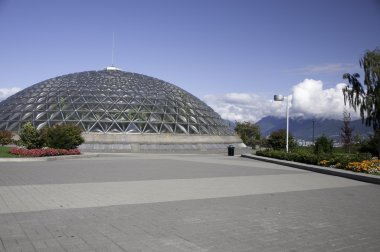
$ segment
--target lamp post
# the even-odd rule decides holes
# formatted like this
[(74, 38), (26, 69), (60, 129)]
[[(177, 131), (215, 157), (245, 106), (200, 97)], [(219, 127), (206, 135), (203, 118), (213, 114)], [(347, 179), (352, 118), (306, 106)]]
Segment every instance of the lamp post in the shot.
[(279, 95), (274, 95), (274, 101), (284, 101), (286, 98), (287, 103), (286, 104), (286, 151), (288, 154), (289, 146), (289, 100), (287, 96)]

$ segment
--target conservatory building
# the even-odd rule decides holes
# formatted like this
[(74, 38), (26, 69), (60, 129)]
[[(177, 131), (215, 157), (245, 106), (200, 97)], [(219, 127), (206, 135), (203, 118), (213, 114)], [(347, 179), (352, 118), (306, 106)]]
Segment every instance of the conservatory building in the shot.
[(0, 103), (0, 130), (7, 130), (18, 133), (24, 123), (30, 121), (38, 129), (45, 127), (51, 127), (56, 124), (75, 124), (82, 128), (85, 141), (79, 148), (88, 151), (181, 151), (223, 149), (232, 144), (238, 147), (245, 147), (241, 141), (215, 111), (198, 98), (177, 86), (161, 80), (141, 74), (126, 72), (114, 67), (109, 67), (100, 71), (88, 71), (69, 74), (46, 80), (31, 86), (9, 97)]

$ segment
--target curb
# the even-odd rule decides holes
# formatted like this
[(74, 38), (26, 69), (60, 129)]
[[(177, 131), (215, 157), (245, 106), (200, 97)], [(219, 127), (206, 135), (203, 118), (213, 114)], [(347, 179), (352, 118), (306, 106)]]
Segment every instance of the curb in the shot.
[(241, 157), (253, 159), (257, 160), (276, 164), (283, 165), (295, 168), (315, 172), (330, 175), (342, 177), (359, 181), (375, 184), (380, 184), (380, 176), (362, 173), (355, 173), (350, 171), (333, 168), (328, 168), (315, 165), (310, 165), (291, 161), (275, 159), (271, 158), (258, 156), (250, 154), (242, 154)]
[(41, 157), (35, 157), (29, 158), (31, 157), (19, 158), (0, 158), (0, 163), (7, 162), (32, 162), (41, 161), (39, 162), (48, 161), (62, 160), (69, 159), (67, 160), (76, 159), (87, 158), (98, 157), (101, 155), (97, 153), (91, 154), (83, 154), (83, 153), (79, 155), (63, 155), (59, 156)]

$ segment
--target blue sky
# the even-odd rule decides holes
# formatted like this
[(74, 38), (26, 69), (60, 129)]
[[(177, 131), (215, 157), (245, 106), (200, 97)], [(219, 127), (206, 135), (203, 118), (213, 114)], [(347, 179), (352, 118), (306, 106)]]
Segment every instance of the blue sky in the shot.
[[(4, 98), (13, 92), (49, 78), (69, 73), (90, 70), (99, 70), (112, 63), (112, 34), (115, 33), (115, 45), (114, 64), (124, 70), (149, 75), (175, 84), (204, 100), (226, 119), (249, 120), (256, 121), (266, 115), (283, 115), (283, 104), (270, 102), (274, 93), (281, 93), (292, 97), (292, 115), (323, 116), (332, 100), (325, 100), (326, 106), (316, 114), (311, 107), (312, 103), (303, 108), (302, 93), (317, 89), (322, 100), (330, 94), (336, 98), (335, 92), (340, 92), (336, 85), (343, 82), (342, 75), (346, 72), (361, 72), (357, 62), (365, 51), (380, 46), (380, 34), (378, 30), (380, 22), (380, 1), (376, 0), (282, 0), (270, 1), (238, 0), (111, 0), (106, 1), (74, 0), (57, 1), (41, 0), (0, 0), (0, 95)], [(297, 88), (302, 90), (299, 100), (295, 100)]]

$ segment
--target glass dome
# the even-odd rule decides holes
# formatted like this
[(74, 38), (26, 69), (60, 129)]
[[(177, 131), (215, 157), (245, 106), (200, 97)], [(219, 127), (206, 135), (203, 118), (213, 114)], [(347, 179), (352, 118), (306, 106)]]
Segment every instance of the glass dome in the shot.
[(164, 81), (144, 75), (122, 71), (115, 68), (98, 71), (89, 71), (65, 75), (43, 81), (27, 88), (0, 102), (0, 130), (9, 130), (17, 133), (24, 122), (31, 121), (36, 128), (50, 127), (56, 124), (76, 124), (83, 128), (84, 132), (115, 133), (141, 133), (145, 134), (152, 133), (158, 134), (163, 133), (209, 135), (234, 135), (233, 131), (226, 125), (219, 115), (203, 102), (193, 95), (174, 85)]

